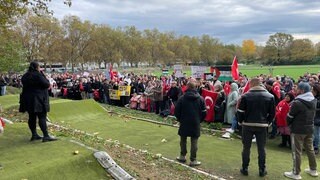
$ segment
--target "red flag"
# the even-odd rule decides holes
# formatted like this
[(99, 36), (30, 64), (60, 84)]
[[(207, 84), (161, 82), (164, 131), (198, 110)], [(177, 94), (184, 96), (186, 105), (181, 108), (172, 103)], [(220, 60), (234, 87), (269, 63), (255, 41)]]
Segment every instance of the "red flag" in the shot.
[(250, 87), (250, 83), (249, 80), (248, 80), (245, 85), (243, 89), (242, 95), (243, 94), (244, 94), (249, 91)]
[(238, 80), (239, 78), (239, 72), (238, 65), (238, 61), (236, 57), (236, 55), (233, 60), (232, 66), (231, 67), (231, 71), (233, 79), (234, 80)]
[(280, 99), (281, 95), (280, 88), (280, 84), (278, 82), (274, 82), (272, 89), (273, 93), (275, 94), (278, 99)]
[(113, 69), (112, 71), (113, 67), (111, 63), (109, 71), (111, 81), (112, 79), (113, 81), (114, 76)]
[(229, 94), (231, 90), (231, 87), (229, 83), (230, 82), (226, 82), (223, 89), (224, 89), (224, 92), (227, 97), (228, 95)]
[(214, 122), (214, 108), (218, 95), (218, 93), (206, 90), (207, 89), (202, 89), (202, 95), (204, 98), (207, 110), (207, 114), (205, 118), (205, 121), (210, 122)]

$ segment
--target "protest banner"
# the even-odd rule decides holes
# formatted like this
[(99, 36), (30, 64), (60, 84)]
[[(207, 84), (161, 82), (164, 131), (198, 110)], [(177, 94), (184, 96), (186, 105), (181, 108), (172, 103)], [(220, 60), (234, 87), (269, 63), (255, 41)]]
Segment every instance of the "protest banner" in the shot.
[(193, 79), (194, 78), (203, 78), (205, 71), (206, 73), (207, 67), (203, 66), (191, 66), (191, 71)]
[(178, 78), (183, 77), (182, 69), (182, 65), (174, 65), (174, 68), (175, 76), (178, 77)]
[(109, 92), (110, 99), (115, 100), (120, 100), (120, 98), (118, 90), (110, 89)]
[(131, 86), (119, 86), (118, 93), (119, 96), (130, 96), (130, 94)]

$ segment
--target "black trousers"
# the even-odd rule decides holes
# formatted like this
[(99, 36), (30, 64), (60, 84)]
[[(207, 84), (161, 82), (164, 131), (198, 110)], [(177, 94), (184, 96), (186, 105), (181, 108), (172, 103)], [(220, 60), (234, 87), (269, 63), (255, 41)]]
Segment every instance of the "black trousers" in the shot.
[[(190, 137), (191, 141), (190, 156), (190, 160), (192, 161), (196, 160), (197, 156), (198, 144), (198, 138), (196, 137)], [(181, 148), (180, 155), (182, 156), (186, 156), (187, 152), (187, 138), (188, 137), (180, 136), (180, 150)]]
[(47, 113), (45, 112), (36, 112), (38, 113), (32, 112), (28, 112), (29, 116), (28, 124), (33, 136), (36, 135), (37, 135), (36, 128), (37, 116), (39, 120), (39, 125), (44, 137), (48, 137), (49, 136), (48, 134), (46, 121)]
[(250, 161), (250, 151), (253, 137), (255, 134), (257, 146), (258, 152), (258, 159), (259, 169), (265, 169), (266, 155), (265, 148), (267, 136), (267, 128), (259, 127), (255, 127), (243, 126), (242, 129), (242, 141), (243, 145), (242, 158), (242, 167), (244, 168), (248, 168)]

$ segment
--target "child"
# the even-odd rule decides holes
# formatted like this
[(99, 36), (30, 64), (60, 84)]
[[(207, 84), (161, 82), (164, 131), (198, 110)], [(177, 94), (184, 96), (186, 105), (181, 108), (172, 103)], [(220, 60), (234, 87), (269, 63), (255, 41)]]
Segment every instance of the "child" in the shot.
[(289, 147), (290, 145), (291, 147), (290, 138), (290, 131), (288, 126), (286, 120), (287, 115), (290, 109), (290, 104), (293, 99), (294, 99), (294, 95), (291, 93), (287, 93), (284, 99), (281, 101), (279, 103), (276, 107), (276, 113), (275, 117), (277, 126), (280, 133), (282, 137), (282, 143), (278, 145), (280, 146), (278, 147), (286, 147), (288, 142)]

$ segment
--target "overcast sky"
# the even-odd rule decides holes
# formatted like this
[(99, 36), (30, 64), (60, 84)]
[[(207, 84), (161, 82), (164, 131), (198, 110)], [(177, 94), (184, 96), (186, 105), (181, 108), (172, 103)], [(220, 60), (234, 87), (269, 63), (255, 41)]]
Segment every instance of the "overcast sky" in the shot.
[(72, 7), (64, 6), (63, 0), (53, 0), (49, 6), (54, 12), (54, 16), (61, 20), (66, 15), (75, 15), (79, 17), (83, 20), (89, 20), (94, 23), (101, 24), (106, 24), (113, 27), (136, 26), (139, 30), (156, 28), (163, 32), (168, 31), (173, 31), (180, 35), (200, 36), (203, 34), (207, 34), (219, 39), (224, 43), (228, 44), (232, 43), (241, 44), (242, 40), (249, 39), (255, 40), (257, 44), (264, 45), (269, 36), (277, 32), (282, 32), (292, 34), (296, 38), (309, 38), (315, 43), (320, 42), (320, 0), (72, 0)]

